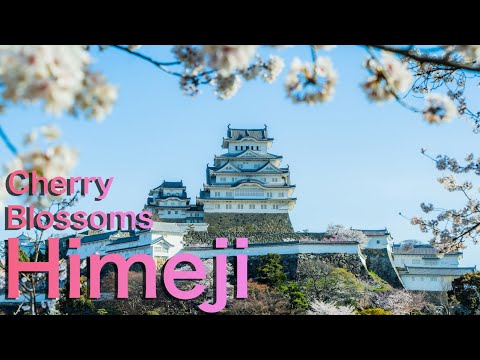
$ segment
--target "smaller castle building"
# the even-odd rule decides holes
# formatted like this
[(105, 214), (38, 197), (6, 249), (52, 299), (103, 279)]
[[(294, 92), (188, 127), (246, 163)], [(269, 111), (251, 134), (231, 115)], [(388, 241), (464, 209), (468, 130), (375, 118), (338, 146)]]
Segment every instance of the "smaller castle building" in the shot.
[(464, 253), (456, 251), (443, 254), (439, 254), (435, 248), (428, 244), (421, 244), (414, 241), (406, 241), (400, 244), (392, 244), (392, 260), (404, 285), (407, 290), (430, 291), (447, 291), (451, 289), (452, 280), (469, 272), (476, 271), (476, 267), (460, 267), (459, 261), (462, 257)]
[(162, 184), (154, 189), (150, 190), (145, 209), (151, 211), (155, 218), (163, 222), (182, 223), (199, 224), (204, 222), (204, 214), (202, 205), (191, 205), (183, 181), (175, 182), (164, 180)]

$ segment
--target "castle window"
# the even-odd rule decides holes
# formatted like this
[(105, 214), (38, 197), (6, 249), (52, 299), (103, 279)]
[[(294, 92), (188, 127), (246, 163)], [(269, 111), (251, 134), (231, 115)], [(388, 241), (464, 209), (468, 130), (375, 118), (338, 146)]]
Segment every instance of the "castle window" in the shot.
[(226, 209), (232, 209), (232, 205), (230, 204), (226, 204)]
[(226, 177), (221, 177), (220, 180), (220, 182), (226, 182)]
[(264, 193), (262, 190), (258, 189), (251, 189), (245, 188), (247, 189), (240, 189), (235, 191), (235, 195), (238, 197), (264, 197)]
[(171, 214), (171, 211), (168, 211), (168, 214)]
[(226, 193), (226, 197), (233, 197), (233, 192), (231, 192), (227, 191)]
[(238, 150), (238, 146), (235, 146), (235, 150)]
[(272, 182), (278, 182), (278, 178), (274, 177), (273, 179), (272, 177)]
[(283, 192), (281, 192), (277, 195), (280, 197), (284, 197), (285, 195), (285, 193)]
[(249, 209), (255, 209), (255, 204), (250, 204), (249, 207)]
[(175, 211), (175, 214), (178, 215), (178, 211)]
[(220, 192), (214, 192), (214, 196), (216, 197), (220, 197)]
[(262, 178), (263, 182), (266, 182), (268, 180), (266, 178)]
[(243, 204), (238, 204), (237, 207), (237, 209), (243, 209)]
[(246, 146), (246, 150), (249, 150), (250, 146)]
[(267, 205), (261, 205), (261, 209), (267, 209)]
[(259, 146), (256, 146), (256, 150), (258, 151), (259, 150)]
[(437, 277), (430, 277), (430, 281), (437, 281)]
[(279, 209), (279, 205), (273, 205), (273, 209)]
[(379, 244), (380, 244), (380, 240), (377, 240), (376, 243)]
[(215, 204), (215, 209), (220, 209), (221, 208), (221, 204)]
[(242, 151), (243, 149), (244, 151), (243, 146), (240, 147)]

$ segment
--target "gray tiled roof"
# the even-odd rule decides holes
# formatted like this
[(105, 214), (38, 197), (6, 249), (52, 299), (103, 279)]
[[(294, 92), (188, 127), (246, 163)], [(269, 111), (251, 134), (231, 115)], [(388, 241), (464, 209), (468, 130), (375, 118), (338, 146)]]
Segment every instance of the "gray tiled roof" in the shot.
[[(297, 240), (285, 241), (277, 242), (255, 243), (248, 244), (249, 248), (255, 247), (259, 248), (263, 247), (278, 246), (286, 247), (284, 246), (291, 246), (301, 244), (309, 244), (336, 245), (343, 244), (354, 245), (359, 243), (356, 241), (331, 241), (320, 238), (317, 240), (313, 239)], [(205, 251), (215, 249), (211, 246), (188, 246), (183, 249), (184, 251), (195, 250), (203, 250)], [(280, 234), (286, 239), (288, 238), (288, 234)], [(236, 248), (232, 245), (228, 245), (228, 248)]]
[(163, 241), (166, 243), (171, 247), (174, 246), (171, 244), (162, 237), (159, 238), (150, 243), (144, 244), (143, 243), (139, 245), (133, 246), (128, 246), (120, 248), (112, 249), (107, 249), (106, 252), (111, 252), (127, 250), (131, 250), (141, 248), (149, 247), (153, 245), (159, 243), (157, 242)]
[(111, 243), (107, 244), (107, 246), (119, 244), (131, 242), (140, 240), (138, 235), (134, 236), (131, 236), (127, 237), (118, 238), (112, 241)]
[[(239, 153), (227, 153), (216, 156), (218, 158), (242, 158), (242, 156), (245, 152), (250, 151), (251, 151), (259, 155), (259, 158), (251, 158), (257, 160), (262, 158), (269, 159), (280, 159), (283, 157), (281, 156), (269, 153), (259, 152), (252, 150), (245, 150)], [(250, 159), (250, 156), (246, 158)]]
[(477, 267), (460, 267), (456, 268), (436, 267), (416, 267), (408, 266), (403, 270), (399, 271), (401, 275), (425, 275), (448, 276), (460, 276), (466, 274), (466, 273), (475, 271)]
[(227, 133), (227, 137), (228, 139), (237, 140), (241, 140), (242, 138), (249, 137), (253, 138), (257, 140), (265, 140), (269, 139), (268, 137), (267, 130), (266, 128), (262, 129), (234, 129), (228, 128)]
[(361, 229), (352, 229), (355, 230), (360, 231), (364, 233), (367, 236), (386, 236), (390, 235), (390, 234), (386, 228), (384, 229), (377, 230)]
[(192, 205), (186, 210), (189, 211), (203, 211), (203, 205)]
[(188, 199), (186, 192), (182, 193), (184, 194), (178, 195), (164, 195), (158, 196), (154, 199), (162, 199), (175, 198), (184, 199)]
[[(254, 169), (240, 169), (236, 166), (233, 164), (229, 164), (238, 169), (237, 173), (251, 173), (258, 172), (267, 166), (270, 165), (277, 169), (282, 173), (289, 173), (289, 168), (278, 168), (269, 162), (266, 162), (265, 164), (258, 168)], [(211, 170), (220, 173), (224, 173), (226, 174), (231, 173), (235, 173), (235, 171), (218, 171), (221, 169), (225, 167), (228, 163), (218, 167), (211, 166), (207, 167), (207, 171)], [(267, 172), (262, 172), (267, 174), (270, 173), (279, 173), (276, 171), (271, 171)]]
[[(405, 247), (400, 244), (393, 244), (392, 251), (393, 255), (437, 255), (437, 249), (432, 246), (428, 244), (422, 244), (410, 246)], [(444, 255), (457, 255), (461, 254), (461, 252), (451, 252)]]
[[(88, 231), (79, 234), (84, 235), (81, 239), (81, 243), (87, 243), (104, 240), (108, 240), (110, 236), (118, 232), (118, 230), (114, 230), (116, 231), (105, 232), (92, 235), (87, 235)], [(131, 231), (128, 231), (130, 236), (133, 236), (135, 232), (133, 230), (129, 230)]]
[(177, 182), (170, 182), (164, 181), (160, 186), (160, 187), (169, 188), (184, 188), (183, 181)]
[(232, 183), (222, 184), (218, 183), (214, 184), (208, 184), (209, 186), (213, 186), (213, 187), (217, 186), (222, 187), (228, 186), (233, 188), (239, 186), (240, 184), (244, 184), (253, 183), (260, 185), (265, 188), (277, 189), (281, 189), (294, 188), (297, 186), (293, 185), (286, 185), (282, 183), (278, 183), (278, 185), (274, 185), (266, 184), (259, 180), (255, 179), (242, 179)]

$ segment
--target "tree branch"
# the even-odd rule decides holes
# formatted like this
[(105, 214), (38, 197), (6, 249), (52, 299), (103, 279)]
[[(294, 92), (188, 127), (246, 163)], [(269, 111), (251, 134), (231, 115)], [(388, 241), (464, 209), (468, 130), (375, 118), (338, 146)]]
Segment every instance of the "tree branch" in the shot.
[(182, 74), (170, 70), (167, 66), (178, 65), (181, 63), (179, 61), (171, 62), (161, 62), (157, 61), (150, 57), (138, 52), (130, 50), (126, 47), (119, 45), (111, 45), (111, 47), (115, 48), (128, 53), (132, 55), (148, 62), (152, 64), (156, 67), (165, 72), (171, 75), (182, 77)]
[(453, 61), (446, 59), (432, 57), (419, 55), (409, 50), (401, 49), (383, 45), (367, 45), (367, 47), (370, 47), (385, 51), (395, 53), (404, 56), (421, 63), (429, 63), (446, 66), (454, 68), (467, 70), (476, 72), (480, 72), (480, 66), (469, 65), (465, 63), (461, 62)]
[(4, 131), (2, 127), (0, 125), (0, 137), (3, 141), (6, 146), (14, 156), (18, 154), (18, 152), (16, 148), (10, 140), (6, 133)]

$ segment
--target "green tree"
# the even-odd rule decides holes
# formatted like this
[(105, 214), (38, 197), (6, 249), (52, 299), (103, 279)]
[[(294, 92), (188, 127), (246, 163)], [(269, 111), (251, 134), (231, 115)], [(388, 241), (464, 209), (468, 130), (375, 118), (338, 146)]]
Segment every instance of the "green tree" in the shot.
[(303, 292), (298, 283), (294, 282), (289, 282), (281, 287), (282, 292), (289, 298), (290, 308), (305, 311), (309, 308), (309, 304), (308, 299), (305, 293)]
[(81, 286), (80, 289), (80, 298), (74, 299), (69, 297), (69, 288), (70, 286), (68, 280), (65, 286), (61, 291), (58, 306), (60, 313), (66, 315), (90, 315), (95, 313), (95, 308), (94, 304), (92, 300), (88, 298), (88, 290), (87, 279), (85, 276), (81, 276), (80, 281)]
[(469, 314), (473, 314), (480, 309), (480, 272), (475, 272), (473, 273), (468, 273), (464, 275), (453, 280), (452, 285), (452, 290), (447, 293), (452, 299), (457, 301), (471, 313)]
[(285, 284), (287, 277), (280, 262), (280, 254), (268, 254), (260, 257), (260, 263), (261, 265), (257, 267), (257, 276), (256, 280), (260, 283), (262, 283), (274, 288), (279, 288)]
[(391, 315), (393, 314), (389, 311), (385, 310), (381, 308), (375, 307), (377, 308), (368, 308), (358, 312), (359, 315)]
[(30, 258), (26, 252), (22, 249), (20, 249), (19, 252), (19, 261), (22, 262), (29, 262), (31, 261)]

